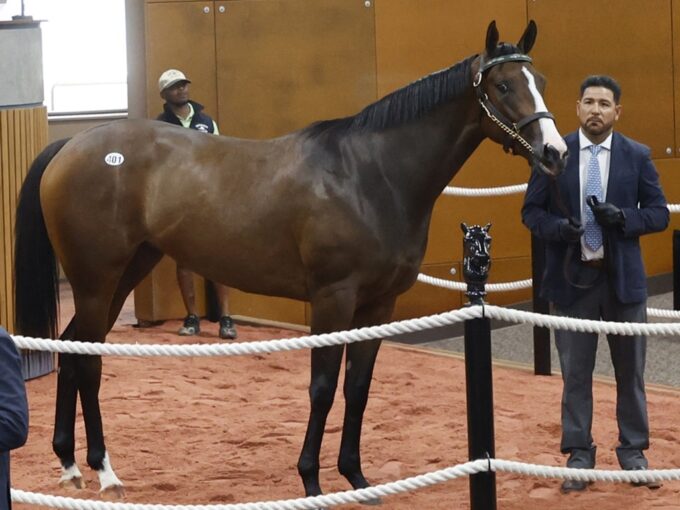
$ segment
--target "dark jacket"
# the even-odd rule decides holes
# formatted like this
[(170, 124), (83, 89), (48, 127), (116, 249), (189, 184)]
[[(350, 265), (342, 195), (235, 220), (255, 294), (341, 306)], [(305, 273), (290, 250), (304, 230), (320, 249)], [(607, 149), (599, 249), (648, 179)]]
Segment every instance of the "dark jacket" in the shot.
[[(189, 127), (196, 130), (208, 133), (214, 133), (214, 123), (212, 118), (203, 112), (204, 107), (200, 104), (193, 101), (189, 101), (195, 111)], [(179, 119), (171, 109), (167, 103), (164, 103), (163, 112), (159, 114), (156, 120), (166, 122), (180, 126), (182, 125)]]
[(26, 442), (28, 434), (28, 407), (24, 382), (21, 369), (21, 360), (13, 341), (5, 330), (0, 327), (0, 510), (7, 510), (11, 508), (10, 493), (10, 458), (9, 451), (20, 447)]
[[(669, 213), (666, 200), (660, 186), (657, 172), (650, 158), (650, 152), (647, 147), (614, 131), (611, 146), (610, 166), (606, 201), (622, 209), (625, 215), (625, 226), (621, 229), (602, 229), (605, 236), (605, 261), (610, 281), (621, 303), (639, 303), (647, 298), (646, 279), (639, 242), (639, 235), (665, 230), (669, 222)], [(567, 274), (575, 277), (582, 269), (580, 244), (572, 244), (572, 249), (568, 250), (569, 244), (560, 240), (558, 224), (564, 216), (560, 210), (553, 190), (550, 185), (551, 178), (534, 170), (529, 181), (522, 210), (522, 222), (539, 238), (545, 241), (546, 259), (542, 283), (541, 296), (549, 301), (565, 306), (573, 302), (586, 289), (580, 289), (567, 282), (564, 269), (565, 257), (569, 256), (566, 269)], [(570, 215), (580, 219), (579, 156), (579, 142), (578, 131), (564, 137), (570, 155), (564, 172), (557, 179), (557, 185)]]

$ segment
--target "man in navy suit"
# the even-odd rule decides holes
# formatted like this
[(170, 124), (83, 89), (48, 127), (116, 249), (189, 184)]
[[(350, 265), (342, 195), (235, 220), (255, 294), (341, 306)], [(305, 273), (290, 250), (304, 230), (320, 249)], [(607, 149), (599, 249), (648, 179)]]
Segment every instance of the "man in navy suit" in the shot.
[[(545, 243), (546, 261), (540, 294), (550, 302), (552, 314), (593, 320), (646, 322), (646, 279), (639, 243), (640, 235), (664, 230), (670, 221), (667, 204), (648, 148), (612, 130), (621, 112), (621, 89), (615, 80), (607, 76), (590, 76), (582, 83), (576, 107), (581, 129), (566, 136), (569, 156), (565, 171), (553, 181), (546, 175), (534, 170), (529, 181), (522, 210), (523, 223)], [(591, 432), (593, 412), (592, 381), (598, 338), (597, 334), (554, 330), (563, 379), (561, 452), (569, 455), (567, 466), (575, 468), (594, 468), (596, 449)], [(649, 464), (642, 451), (649, 447), (649, 430), (644, 380), (646, 336), (607, 335), (617, 383), (617, 421), (619, 429), (619, 442), (616, 451), (619, 464), (626, 470), (647, 469)], [(566, 479), (562, 485), (562, 493), (586, 490), (587, 482)], [(658, 489), (658, 483), (638, 484)]]
[(10, 458), (9, 451), (20, 447), (26, 442), (28, 434), (28, 408), (25, 387), (21, 369), (21, 359), (12, 340), (6, 331), (0, 327), (0, 510), (7, 510), (11, 509), (10, 488)]

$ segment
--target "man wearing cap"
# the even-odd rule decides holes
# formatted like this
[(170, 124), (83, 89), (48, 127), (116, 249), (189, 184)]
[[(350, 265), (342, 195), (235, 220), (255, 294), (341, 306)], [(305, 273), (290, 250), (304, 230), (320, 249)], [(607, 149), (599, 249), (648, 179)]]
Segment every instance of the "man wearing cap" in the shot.
[[(216, 123), (211, 117), (204, 113), (202, 105), (189, 99), (189, 84), (191, 83), (181, 71), (174, 69), (169, 69), (160, 76), (158, 84), (161, 98), (165, 101), (162, 112), (156, 119), (180, 126), (218, 135), (219, 131)], [(186, 336), (197, 335), (200, 331), (200, 323), (195, 304), (195, 295), (192, 272), (177, 264), (177, 280), (187, 312), (183, 325), (179, 331), (179, 335)], [(238, 336), (232, 319), (229, 315), (228, 297), (229, 291), (228, 287), (213, 282), (220, 310), (219, 329), (219, 337), (226, 339), (234, 339)]]
[(165, 100), (164, 111), (156, 118), (159, 120), (208, 133), (219, 134), (218, 126), (213, 119), (203, 112), (203, 106), (189, 99), (189, 84), (191, 83), (181, 71), (174, 69), (169, 69), (162, 74), (159, 79), (160, 96)]

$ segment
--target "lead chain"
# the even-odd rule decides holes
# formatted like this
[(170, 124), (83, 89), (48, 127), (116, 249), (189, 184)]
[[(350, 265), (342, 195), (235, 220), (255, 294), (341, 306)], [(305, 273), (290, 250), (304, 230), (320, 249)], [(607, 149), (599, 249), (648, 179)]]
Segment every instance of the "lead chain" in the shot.
[(512, 129), (500, 120), (488, 110), (483, 101), (479, 98), (479, 103), (489, 118), (504, 131), (514, 139), (518, 141), (529, 153), (533, 155), (534, 151), (530, 144), (515, 130)]

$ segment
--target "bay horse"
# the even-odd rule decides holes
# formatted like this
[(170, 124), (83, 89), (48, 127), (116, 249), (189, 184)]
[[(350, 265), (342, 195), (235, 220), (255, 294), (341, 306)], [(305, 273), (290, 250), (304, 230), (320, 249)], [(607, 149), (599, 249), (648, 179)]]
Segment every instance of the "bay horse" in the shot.
[[(397, 297), (415, 283), (424, 254), (435, 199), (486, 136), (548, 174), (557, 175), (565, 168), (566, 148), (541, 95), (546, 82), (528, 57), (538, 30), (531, 20), (517, 45), (500, 43), (495, 21), (488, 26), (484, 52), (423, 78), (371, 104), (353, 117), (322, 121), (278, 138), (260, 141), (213, 136), (151, 120), (123, 120), (96, 127), (47, 147), (33, 162), (21, 191), (17, 210), (15, 260), (17, 334), (54, 338), (57, 333), (56, 313), (58, 290), (57, 259), (72, 287), (76, 312), (60, 338), (103, 343), (127, 296), (165, 254), (203, 277), (249, 292), (311, 302), (311, 333), (318, 334), (384, 323), (390, 319)], [(343, 354), (346, 350), (343, 396), (346, 402), (337, 468), (355, 489), (370, 486), (361, 470), (360, 433), (380, 340), (311, 350), (310, 417), (297, 467), (307, 495), (321, 495), (319, 456), (326, 420), (334, 400)], [(74, 458), (76, 403), (80, 395), (87, 438), (87, 464), (98, 472), (101, 489), (122, 497), (123, 485), (113, 471), (105, 445), (99, 399), (102, 364), (101, 356), (60, 354), (53, 447), (62, 464), (61, 484), (82, 487), (82, 477)]]

